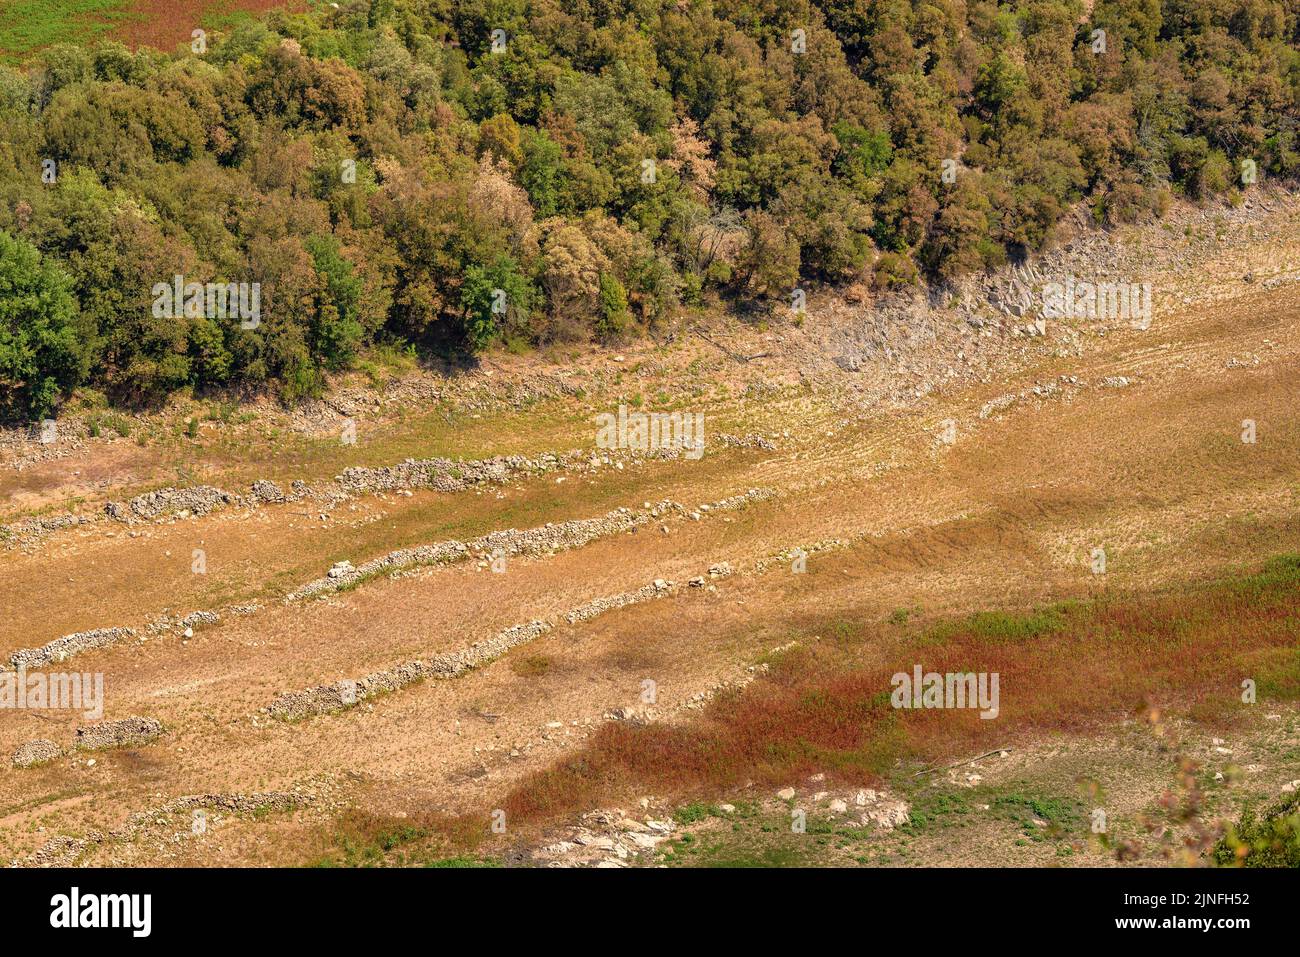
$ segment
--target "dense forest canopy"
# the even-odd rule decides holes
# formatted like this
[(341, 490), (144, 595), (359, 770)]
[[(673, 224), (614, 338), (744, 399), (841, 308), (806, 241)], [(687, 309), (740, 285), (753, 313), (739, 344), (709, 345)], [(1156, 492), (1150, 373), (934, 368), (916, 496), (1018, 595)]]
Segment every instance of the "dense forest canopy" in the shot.
[[(114, 45), (48, 48), (26, 71), (0, 68), (0, 414), (44, 416), (79, 385), (124, 402), (153, 402), (178, 389), (274, 384), (289, 399), (319, 391), (325, 370), (346, 368), (373, 342), (470, 353), (503, 341), (511, 345), (627, 336), (714, 296), (739, 301), (788, 296), (795, 284), (864, 281), (884, 289), (984, 270), (1045, 245), (1067, 208), (1083, 199), (1102, 223), (1157, 216), (1173, 196), (1235, 195), (1253, 176), (1294, 179), (1300, 171), (1300, 4), (1295, 0), (1134, 0), (990, 2), (976, 0), (345, 0), (302, 14), (275, 13), (171, 54)], [(211, 301), (224, 284), (257, 284), (257, 316)]]

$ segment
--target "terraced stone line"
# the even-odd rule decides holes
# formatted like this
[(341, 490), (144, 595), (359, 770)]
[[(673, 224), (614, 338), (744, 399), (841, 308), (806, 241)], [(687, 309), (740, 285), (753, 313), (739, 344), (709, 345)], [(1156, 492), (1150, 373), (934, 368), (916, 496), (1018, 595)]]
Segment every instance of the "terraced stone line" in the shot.
[(127, 842), (152, 826), (161, 823), (161, 816), (196, 810), (219, 810), (237, 814), (260, 813), (266, 811), (287, 812), (316, 802), (321, 795), (310, 789), (297, 787), (289, 791), (192, 795), (176, 798), (156, 808), (132, 814), (123, 826), (106, 832), (91, 830), (83, 839), (62, 835), (52, 838), (25, 859), (11, 861), (11, 866), (60, 867), (72, 866), (87, 851), (94, 847), (111, 842)]
[[(572, 625), (589, 621), (607, 612), (677, 593), (681, 589), (677, 583), (660, 578), (636, 590), (594, 599), (561, 616), (547, 620), (538, 619), (508, 628), (487, 639), (481, 640), (460, 651), (436, 656), (428, 661), (415, 660), (356, 679), (349, 679), (279, 695), (263, 712), (279, 720), (294, 721), (343, 710), (354, 706), (367, 698), (397, 690), (428, 678), (449, 679), (493, 661), (512, 649), (550, 632), (560, 619)], [(734, 572), (729, 562), (720, 562), (710, 566), (707, 574), (690, 578), (686, 585), (691, 588), (711, 587), (710, 582), (730, 577)], [(749, 493), (724, 500), (716, 508), (737, 507), (751, 500)], [(821, 550), (842, 546), (836, 539), (831, 545), (819, 544), (810, 548)]]
[[(602, 717), (607, 721), (620, 721), (642, 725), (656, 722), (665, 723), (688, 712), (703, 710), (714, 698), (725, 692), (729, 693), (742, 691), (756, 680), (770, 672), (770, 665), (766, 662), (758, 662), (746, 666), (736, 677), (722, 679), (711, 684), (703, 690), (669, 708), (661, 708), (655, 705), (647, 705), (631, 708), (625, 707), (606, 712)], [(800, 646), (801, 641), (793, 640), (770, 649), (765, 656), (779, 655)]]
[(127, 501), (106, 503), (102, 513), (66, 513), (58, 515), (35, 517), (0, 526), (0, 539), (7, 547), (34, 546), (51, 533), (66, 528), (101, 522), (106, 519), (131, 524), (160, 521), (170, 516), (185, 517), (202, 516), (231, 504), (255, 507), (266, 502), (294, 501), (306, 495), (308, 490), (304, 483), (293, 482), (294, 494), (287, 497), (274, 483), (263, 481), (253, 482), (248, 497), (206, 485), (183, 488), (169, 487), (145, 493)]
[[(850, 540), (836, 538), (822, 540), (806, 545), (790, 547), (756, 562), (752, 568), (752, 574), (762, 574), (770, 568), (783, 565), (790, 565), (800, 557), (808, 558), (818, 554), (850, 548), (852, 543)], [(855, 541), (865, 539), (868, 535), (864, 534), (853, 537)]]
[(20, 667), (35, 668), (63, 661), (79, 653), (113, 644), (125, 638), (133, 638), (137, 634), (134, 629), (126, 627), (113, 627), (73, 633), (54, 640), (38, 648), (20, 650), (13, 653), (9, 660), (9, 668), (15, 670)]
[[(674, 582), (657, 579), (637, 590), (595, 599), (557, 618), (537, 619), (511, 627), (456, 652), (436, 656), (427, 661), (415, 660), (353, 680), (348, 679), (278, 696), (263, 712), (274, 718), (291, 721), (339, 711), (353, 706), (370, 697), (397, 690), (427, 678), (450, 679), (495, 660), (510, 650), (549, 632), (562, 619), (572, 624), (588, 621), (605, 612), (676, 593), (680, 587)], [(730, 566), (723, 563), (710, 569), (710, 578), (723, 578), (731, 573)]]
[[(254, 480), (247, 494), (234, 493), (209, 485), (161, 488), (127, 500), (106, 503), (102, 514), (66, 514), (31, 518), (0, 526), (0, 542), (7, 547), (32, 546), (54, 531), (109, 519), (130, 525), (204, 516), (227, 506), (255, 509), (267, 504), (291, 503), (309, 498), (327, 507), (363, 495), (426, 489), (453, 493), (488, 484), (502, 484), (520, 476), (537, 476), (557, 472), (588, 472), (610, 465), (622, 470), (625, 460), (635, 465), (652, 460), (675, 460), (684, 454), (679, 448), (663, 448), (644, 452), (637, 450), (572, 450), (562, 453), (544, 453), (534, 458), (519, 455), (499, 456), (480, 460), (408, 459), (398, 465), (373, 467), (350, 466), (324, 488), (314, 489), (301, 480), (292, 481), (288, 493), (271, 480)], [(722, 433), (715, 437), (723, 447), (775, 451), (773, 442), (759, 433), (738, 436)]]
[[(30, 669), (64, 661), (78, 654), (115, 644), (125, 639), (139, 637), (139, 633), (131, 627), (112, 627), (73, 633), (54, 640), (37, 648), (21, 649), (13, 653), (3, 670), (17, 670), (20, 666)], [(165, 615), (150, 623), (145, 629), (150, 636), (170, 631), (179, 631), (186, 637), (192, 637), (195, 627), (217, 623), (222, 618), (218, 612), (199, 610), (178, 619)], [(229, 614), (247, 614), (257, 610), (261, 606), (253, 605), (230, 607)]]
[[(336, 592), (383, 573), (392, 573), (413, 567), (452, 563), (476, 555), (487, 556), (498, 550), (509, 556), (543, 555), (584, 546), (600, 538), (624, 532), (671, 515), (699, 520), (711, 512), (734, 510), (776, 495), (771, 489), (751, 489), (746, 492), (692, 510), (669, 500), (637, 510), (622, 507), (597, 518), (555, 523), (523, 531), (512, 529), (494, 531), (465, 543), (453, 540), (398, 550), (354, 568), (348, 561), (335, 566), (327, 577), (311, 582), (284, 598), (286, 603)], [(136, 630), (126, 626), (72, 633), (33, 649), (22, 649), (10, 655), (9, 669), (38, 667), (63, 660), (80, 653), (138, 637)], [(223, 612), (200, 610), (178, 619), (166, 615), (146, 626), (149, 634), (181, 630), (188, 638), (196, 627), (218, 623)], [(256, 604), (235, 606), (222, 610), (229, 614), (249, 614), (261, 609)]]
[[(429, 677), (449, 680), (496, 659), (511, 649), (552, 631), (553, 621), (538, 619), (508, 628), (459, 652), (441, 655), (426, 662), (417, 660), (352, 681), (347, 680), (280, 695), (264, 712), (276, 718), (293, 721), (342, 710), (373, 696), (397, 690)], [(257, 810), (268, 806), (286, 811), (302, 801), (298, 793), (270, 792), (254, 795), (213, 795), (181, 797), (155, 810), (132, 815), (126, 827), (107, 836), (97, 831), (83, 839), (57, 836), (28, 858), (26, 863), (38, 866), (66, 866), (75, 862), (87, 849), (108, 839), (127, 840), (161, 814), (205, 807), (219, 807), (235, 811)], [(589, 621), (606, 612), (679, 592), (678, 584), (658, 579), (637, 590), (594, 599), (561, 616), (569, 625)], [(152, 719), (134, 718), (78, 730), (78, 747), (113, 746), (150, 740), (163, 730)], [(606, 720), (664, 721), (684, 711), (702, 709), (720, 690), (740, 690), (768, 670), (766, 664), (751, 665), (740, 678), (721, 682), (666, 711), (638, 713), (625, 709), (605, 715)], [(752, 573), (759, 574), (774, 565), (787, 563), (800, 553), (808, 556), (849, 546), (839, 538), (786, 549), (755, 564)], [(15, 765), (30, 766), (54, 759), (62, 753), (52, 741), (35, 741), (24, 744), (14, 756)], [(690, 579), (687, 587), (704, 587), (710, 581), (728, 577), (734, 572), (728, 562), (712, 565), (707, 575)], [(717, 503), (719, 509), (741, 507), (761, 491), (755, 490)], [(792, 641), (773, 652), (796, 646)], [(20, 754), (28, 761), (19, 765)]]
[(1069, 396), (1085, 388), (1100, 389), (1123, 389), (1143, 381), (1142, 377), (1136, 375), (1132, 376), (1111, 375), (1105, 376), (1091, 383), (1082, 381), (1077, 375), (1061, 374), (1057, 379), (1037, 384), (1019, 391), (998, 396), (984, 403), (976, 416), (981, 420), (988, 419), (1020, 403), (1036, 399), (1045, 400)]
[[(192, 637), (194, 628), (204, 625), (212, 625), (218, 623), (221, 619), (220, 612), (201, 610), (193, 612), (178, 619), (165, 615), (157, 619), (148, 626), (147, 630), (152, 635), (160, 634), (169, 631), (179, 631), (187, 637)], [(230, 611), (234, 614), (245, 614), (255, 609), (259, 606), (237, 606)]]
[(654, 505), (647, 503), (640, 511), (623, 506), (597, 518), (565, 521), (522, 531), (514, 529), (497, 530), (467, 542), (451, 540), (394, 551), (356, 567), (343, 561), (331, 569), (329, 575), (311, 582), (286, 597), (286, 603), (333, 593), (383, 573), (391, 573), (414, 567), (455, 562), (474, 556), (489, 556), (498, 552), (507, 556), (544, 555), (582, 547), (598, 539), (627, 532), (671, 515), (677, 518), (688, 516), (696, 520), (711, 512), (734, 510), (776, 495), (771, 489), (750, 489), (745, 493), (701, 506), (694, 510), (668, 499)]
[(39, 766), (62, 756), (63, 750), (55, 742), (45, 739), (36, 739), (24, 743), (16, 749), (12, 757), (12, 762), (15, 768), (25, 768)]

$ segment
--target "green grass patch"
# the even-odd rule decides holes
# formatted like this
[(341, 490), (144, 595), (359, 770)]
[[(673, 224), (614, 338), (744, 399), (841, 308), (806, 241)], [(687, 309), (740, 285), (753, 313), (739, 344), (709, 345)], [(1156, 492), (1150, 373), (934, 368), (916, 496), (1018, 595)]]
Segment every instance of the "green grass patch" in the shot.
[(673, 815), (674, 820), (681, 825), (690, 825), (711, 817), (719, 816), (719, 811), (716, 805), (697, 801), (686, 805), (676, 810)]
[(1049, 797), (1020, 790), (992, 797), (989, 809), (998, 816), (1019, 824), (1026, 837), (1035, 842), (1051, 838), (1061, 838), (1079, 831), (1084, 821), (1084, 808), (1080, 800)]
[(0, 7), (0, 62), (19, 63), (35, 52), (56, 44), (85, 44), (101, 37), (120, 24), (141, 19), (142, 15), (129, 9), (129, 0), (9, 0)]
[(967, 794), (959, 792), (940, 790), (929, 790), (917, 794), (912, 800), (909, 812), (910, 821), (899, 828), (900, 832), (915, 834), (938, 828), (945, 828), (964, 825), (973, 809)]
[(965, 630), (976, 637), (997, 642), (1018, 642), (1042, 637), (1064, 629), (1066, 624), (1065, 617), (1058, 607), (1050, 607), (1025, 614), (1019, 614), (996, 611), (980, 612), (971, 616), (963, 623), (958, 623), (956, 627)]

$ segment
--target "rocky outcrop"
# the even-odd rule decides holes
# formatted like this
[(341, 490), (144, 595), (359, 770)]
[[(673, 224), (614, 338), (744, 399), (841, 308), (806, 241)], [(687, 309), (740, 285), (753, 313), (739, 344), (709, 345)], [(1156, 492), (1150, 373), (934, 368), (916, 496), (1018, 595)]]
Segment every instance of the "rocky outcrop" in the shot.
[[(860, 789), (840, 796), (825, 790), (818, 790), (800, 797), (793, 787), (786, 787), (774, 793), (777, 800), (796, 807), (818, 810), (832, 818), (844, 817), (863, 827), (874, 827), (884, 830), (891, 830), (910, 822), (910, 807), (906, 802), (893, 796), (887, 792), (870, 789)], [(822, 773), (809, 778), (811, 784), (818, 784), (826, 778)]]
[(592, 867), (599, 868), (613, 868), (631, 866), (642, 856), (653, 852), (674, 834), (676, 826), (671, 819), (637, 818), (620, 809), (599, 809), (584, 814), (577, 825), (567, 828), (560, 839), (538, 848), (533, 855), (536, 860), (552, 868)]

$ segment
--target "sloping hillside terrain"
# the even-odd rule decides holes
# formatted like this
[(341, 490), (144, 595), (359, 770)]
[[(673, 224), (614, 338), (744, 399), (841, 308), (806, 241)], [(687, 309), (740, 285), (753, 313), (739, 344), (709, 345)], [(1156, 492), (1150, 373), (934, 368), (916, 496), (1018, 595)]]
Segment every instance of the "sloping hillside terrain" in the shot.
[(0, 0), (0, 857), (16, 866), (471, 865), (531, 867), (1300, 864), (1300, 405), (1300, 10), (1274, 0), (775, 0), (771, 1), (345, 0), (284, 5), (236, 0)]
[[(1186, 229), (1080, 234), (1073, 246), (1097, 258), (1143, 249), (1162, 295), (1150, 326), (1053, 322), (1032, 336), (988, 298), (945, 308), (899, 300), (890, 356), (872, 342), (876, 315), (838, 299), (814, 300), (801, 326), (682, 325), (673, 339), (548, 365), (541, 357), (496, 356), (471, 376), (397, 375), (375, 388), (358, 378), (319, 406), (289, 414), (270, 404), (224, 422), (196, 402), (129, 421), (128, 436), (78, 433), (50, 444), (11, 436), (3, 655), (104, 676), (104, 715), (21, 710), (3, 724), (6, 750), (51, 741), (52, 760), (3, 772), (5, 855), (23, 863), (346, 863), (480, 858), (515, 863), (1025, 863), (1181, 860), (1210, 846), (1247, 801), (1272, 802), (1299, 776), (1296, 713), (1296, 437), (1293, 392), (1300, 257), (1294, 200), (1274, 192), (1252, 212), (1182, 209)], [(1000, 713), (890, 708), (891, 674), (915, 667), (1000, 674)], [(597, 416), (620, 407), (704, 414), (702, 455), (597, 447)], [(158, 724), (107, 728), (108, 750), (88, 750), (77, 729), (133, 718)], [(838, 362), (850, 341), (861, 349), (855, 372)], [(805, 832), (782, 826), (796, 810), (806, 812)], [(1098, 807), (1108, 815), (1105, 840), (1091, 828)]]

